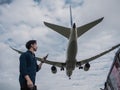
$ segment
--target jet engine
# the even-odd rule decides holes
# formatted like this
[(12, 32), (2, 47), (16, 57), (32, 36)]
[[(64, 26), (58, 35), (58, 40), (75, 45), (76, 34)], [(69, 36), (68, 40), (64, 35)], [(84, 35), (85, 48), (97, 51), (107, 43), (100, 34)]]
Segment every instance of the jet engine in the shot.
[(54, 74), (58, 73), (57, 72), (57, 68), (54, 66), (51, 67), (51, 72)]
[(88, 71), (90, 68), (90, 64), (88, 63), (86, 63), (84, 67), (84, 71)]

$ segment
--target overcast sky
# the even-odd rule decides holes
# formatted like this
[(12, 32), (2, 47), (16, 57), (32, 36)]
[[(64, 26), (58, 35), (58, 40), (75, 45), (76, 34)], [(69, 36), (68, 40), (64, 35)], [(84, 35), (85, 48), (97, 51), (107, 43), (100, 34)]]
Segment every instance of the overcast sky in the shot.
[[(42, 57), (49, 53), (48, 59), (54, 61), (60, 61), (65, 62), (66, 56), (66, 51), (68, 40), (59, 34), (46, 27), (42, 22), (45, 21), (64, 26), (70, 27), (69, 6), (71, 3), (73, 15), (73, 20), (78, 27), (99, 18), (104, 17), (104, 20), (99, 24), (83, 35), (78, 39), (78, 48), (77, 61), (88, 58), (97, 54), (105, 50), (109, 49), (113, 46), (119, 43), (120, 35), (120, 0), (0, 0), (0, 57), (0, 90), (19, 90), (20, 87), (18, 79), (19, 75), (19, 54), (12, 50), (11, 50), (9, 46), (13, 47), (20, 50), (26, 51), (25, 44), (28, 40), (32, 39), (36, 39), (38, 42), (38, 50), (35, 56)], [(58, 67), (57, 69), (58, 71), (56, 75), (52, 74), (50, 69), (52, 66), (44, 64), (40, 72), (37, 73), (36, 81), (37, 87), (38, 85), (38, 90), (91, 90), (97, 90), (104, 87), (104, 83), (107, 77), (110, 68), (113, 61), (114, 55), (117, 49), (110, 53), (90, 63), (91, 67), (89, 71), (86, 72), (77, 68), (74, 71), (70, 81), (63, 70), (62, 73)]]

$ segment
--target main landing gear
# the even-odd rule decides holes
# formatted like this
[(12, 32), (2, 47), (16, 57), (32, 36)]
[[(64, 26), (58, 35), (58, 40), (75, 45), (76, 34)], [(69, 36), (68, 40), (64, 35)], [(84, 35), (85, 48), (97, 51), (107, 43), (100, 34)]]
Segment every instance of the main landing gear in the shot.
[(79, 69), (83, 69), (82, 65), (81, 67), (80, 65)]
[(62, 68), (59, 70), (64, 71), (64, 67), (60, 67)]

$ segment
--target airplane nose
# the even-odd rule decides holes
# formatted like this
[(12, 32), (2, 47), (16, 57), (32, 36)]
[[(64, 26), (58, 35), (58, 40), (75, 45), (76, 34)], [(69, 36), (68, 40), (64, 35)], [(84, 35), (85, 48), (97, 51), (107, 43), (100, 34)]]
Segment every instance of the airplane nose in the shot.
[(72, 71), (67, 71), (67, 75), (69, 78), (70, 79), (71, 79)]
[(74, 30), (76, 28), (76, 24), (74, 22), (73, 26)]

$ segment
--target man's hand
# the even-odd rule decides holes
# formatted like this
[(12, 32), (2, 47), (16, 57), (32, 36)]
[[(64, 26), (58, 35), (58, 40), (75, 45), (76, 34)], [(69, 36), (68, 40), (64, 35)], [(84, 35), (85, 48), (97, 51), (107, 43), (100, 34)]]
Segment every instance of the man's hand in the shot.
[(45, 62), (48, 56), (48, 53), (44, 58), (43, 56), (41, 63), (39, 65), (39, 69), (41, 69), (42, 64)]
[(26, 79), (28, 88), (33, 88), (34, 87), (33, 83), (30, 78), (29, 75), (26, 75), (25, 78)]
[(28, 88), (33, 88), (34, 86), (32, 81), (30, 80), (28, 80), (27, 83)]
[(44, 63), (48, 56), (48, 54), (44, 57), (43, 58), (41, 62)]

